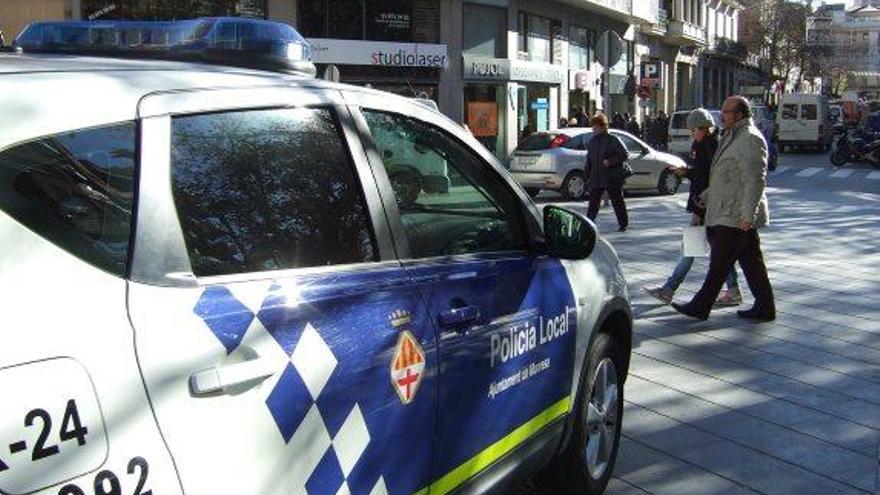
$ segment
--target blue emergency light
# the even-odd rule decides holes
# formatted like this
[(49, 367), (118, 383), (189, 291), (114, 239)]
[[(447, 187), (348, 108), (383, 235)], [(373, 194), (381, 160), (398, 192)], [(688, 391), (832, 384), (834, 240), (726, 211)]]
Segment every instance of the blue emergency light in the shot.
[(27, 53), (55, 53), (180, 60), (193, 61), (310, 75), (314, 77), (316, 70), (311, 61), (313, 50), (309, 43), (292, 27), (286, 24), (272, 21), (231, 17), (212, 17), (178, 21), (87, 21), (37, 22), (29, 24), (15, 40), (13, 46)]

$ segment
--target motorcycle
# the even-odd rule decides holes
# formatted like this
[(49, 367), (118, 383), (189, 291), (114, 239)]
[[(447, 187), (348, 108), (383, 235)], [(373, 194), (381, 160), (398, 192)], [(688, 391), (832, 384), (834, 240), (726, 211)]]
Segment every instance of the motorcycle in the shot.
[(840, 167), (849, 162), (866, 162), (871, 164), (875, 168), (880, 168), (880, 139), (875, 139), (873, 135), (856, 130), (851, 137), (847, 129), (837, 143), (835, 151), (831, 154), (830, 159), (833, 166)]

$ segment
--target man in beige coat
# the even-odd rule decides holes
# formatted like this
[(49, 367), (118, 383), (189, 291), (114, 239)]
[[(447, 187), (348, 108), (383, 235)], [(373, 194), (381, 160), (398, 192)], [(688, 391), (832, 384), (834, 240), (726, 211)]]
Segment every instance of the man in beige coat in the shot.
[(688, 304), (671, 304), (680, 313), (703, 320), (707, 319), (727, 275), (733, 267), (738, 260), (755, 299), (755, 304), (751, 309), (737, 312), (738, 316), (759, 321), (775, 320), (775, 301), (760, 246), (758, 230), (770, 222), (765, 192), (768, 153), (767, 145), (761, 132), (751, 121), (751, 109), (747, 100), (739, 95), (726, 98), (722, 108), (724, 131), (711, 168), (709, 186), (701, 196), (706, 208), (706, 224), (711, 250), (709, 271), (701, 289)]

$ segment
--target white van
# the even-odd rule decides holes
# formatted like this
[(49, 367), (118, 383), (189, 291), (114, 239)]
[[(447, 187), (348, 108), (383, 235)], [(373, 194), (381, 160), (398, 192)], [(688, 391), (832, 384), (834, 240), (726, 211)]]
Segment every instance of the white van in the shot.
[(781, 152), (797, 147), (810, 147), (820, 150), (829, 151), (833, 137), (833, 122), (827, 97), (817, 94), (789, 93), (781, 96), (777, 114), (778, 142)]
[[(687, 118), (691, 110), (678, 111), (673, 112), (669, 120), (668, 133), (668, 145), (667, 152), (679, 156), (689, 156), (693, 139), (687, 125)], [(722, 119), (720, 110), (709, 110), (718, 129), (722, 128)]]

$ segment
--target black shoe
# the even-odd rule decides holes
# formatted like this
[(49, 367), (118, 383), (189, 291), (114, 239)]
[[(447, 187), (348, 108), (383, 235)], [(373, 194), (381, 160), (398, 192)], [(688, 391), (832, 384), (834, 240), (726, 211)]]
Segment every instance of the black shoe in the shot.
[(767, 322), (775, 320), (776, 316), (774, 311), (763, 311), (755, 307), (750, 308), (752, 309), (737, 311), (737, 316), (741, 318), (754, 320), (757, 321)]
[(681, 304), (673, 302), (671, 305), (675, 310), (684, 315), (704, 321), (708, 319), (708, 314), (701, 314), (696, 311), (690, 304)]
[(618, 232), (626, 232), (628, 230), (628, 226), (620, 226), (618, 230)]

